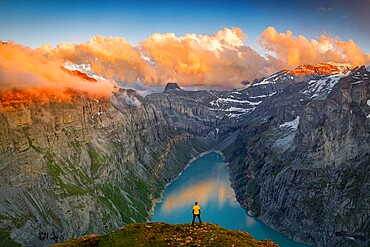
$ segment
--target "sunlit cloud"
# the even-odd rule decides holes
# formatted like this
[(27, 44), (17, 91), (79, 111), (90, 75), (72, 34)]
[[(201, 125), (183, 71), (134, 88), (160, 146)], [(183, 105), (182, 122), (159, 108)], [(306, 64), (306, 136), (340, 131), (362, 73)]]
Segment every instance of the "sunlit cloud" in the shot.
[[(17, 44), (0, 44), (0, 89), (3, 98), (5, 92), (17, 90), (27, 91), (32, 94), (40, 93), (42, 88), (44, 95), (55, 95), (60, 98), (67, 97), (71, 91), (85, 92), (91, 95), (110, 95), (114, 88), (115, 82), (147, 92), (148, 87), (163, 87), (169, 81), (178, 83), (183, 87), (205, 87), (232, 88), (240, 87), (242, 81), (267, 76), (282, 69), (291, 69), (302, 64), (314, 64), (328, 62), (344, 62), (356, 65), (370, 64), (370, 54), (364, 54), (360, 47), (352, 40), (344, 41), (339, 38), (328, 35), (321, 35), (316, 39), (308, 39), (301, 35), (295, 35), (290, 31), (279, 33), (272, 27), (268, 27), (263, 32), (258, 42), (260, 46), (258, 51), (245, 44), (246, 34), (240, 28), (226, 28), (218, 31), (211, 35), (191, 34), (177, 36), (173, 33), (154, 33), (134, 47), (122, 37), (110, 37), (94, 36), (87, 42), (77, 44), (71, 43), (62, 43), (54, 47), (46, 44), (34, 50)], [(61, 66), (69, 63), (90, 65), (93, 73), (108, 79), (92, 83), (62, 71)]]
[(79, 93), (83, 92), (95, 97), (109, 96), (114, 89), (114, 83), (107, 81), (99, 81), (93, 83), (77, 76), (72, 75), (63, 70), (58, 62), (46, 58), (38, 52), (26, 47), (20, 45), (9, 43), (2, 43), (0, 46), (0, 89), (1, 99), (14, 97), (21, 98), (20, 92), (26, 93), (27, 97), (34, 96), (40, 100), (52, 97), (61, 100), (66, 100), (74, 93)]
[(289, 30), (285, 33), (279, 33), (272, 27), (268, 27), (262, 34), (259, 42), (263, 49), (273, 53), (276, 59), (288, 67), (292, 67), (304, 64), (314, 64), (328, 62), (338, 62), (351, 63), (355, 65), (370, 64), (370, 54), (364, 54), (360, 47), (352, 40), (346, 41), (342, 41), (337, 37), (332, 37), (325, 35), (320, 35), (317, 40), (313, 39), (309, 40), (305, 37), (301, 35), (296, 36)]

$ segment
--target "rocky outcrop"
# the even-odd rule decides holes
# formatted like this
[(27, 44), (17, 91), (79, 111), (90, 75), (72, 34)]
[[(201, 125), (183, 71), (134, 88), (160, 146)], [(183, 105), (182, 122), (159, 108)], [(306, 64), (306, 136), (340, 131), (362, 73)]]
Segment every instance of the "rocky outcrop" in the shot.
[(192, 226), (188, 224), (182, 224), (172, 225), (159, 222), (142, 224), (144, 223), (129, 224), (116, 231), (106, 235), (100, 235), (96, 234), (84, 236), (78, 239), (71, 239), (63, 243), (53, 245), (53, 247), (82, 246), (87, 246), (91, 247), (98, 246), (154, 246), (207, 246), (211, 247), (216, 246), (229, 246), (252, 247), (279, 247), (270, 240), (263, 240), (259, 241), (254, 239), (249, 233), (233, 230), (225, 229), (216, 224), (204, 223), (199, 226)]
[(167, 83), (166, 87), (165, 87), (164, 91), (172, 91), (170, 90), (180, 91), (182, 90), (178, 85), (177, 83)]

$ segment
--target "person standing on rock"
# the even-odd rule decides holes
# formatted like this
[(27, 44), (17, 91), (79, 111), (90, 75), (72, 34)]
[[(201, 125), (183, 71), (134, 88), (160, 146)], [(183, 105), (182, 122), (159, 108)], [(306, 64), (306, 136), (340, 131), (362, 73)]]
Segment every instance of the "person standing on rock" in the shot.
[(192, 225), (194, 225), (195, 218), (198, 217), (199, 221), (200, 225), (202, 222), (202, 221), (200, 217), (200, 205), (199, 207), (198, 202), (195, 202), (195, 205), (193, 207), (193, 216)]

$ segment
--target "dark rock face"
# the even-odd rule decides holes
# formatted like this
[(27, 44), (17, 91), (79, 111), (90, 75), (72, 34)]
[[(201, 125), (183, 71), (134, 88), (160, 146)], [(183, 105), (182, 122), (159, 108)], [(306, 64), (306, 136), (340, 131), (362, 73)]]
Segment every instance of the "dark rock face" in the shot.
[(165, 91), (178, 90), (178, 91), (182, 90), (178, 85), (177, 83), (167, 83), (167, 84), (164, 90)]
[[(370, 81), (368, 77), (368, 71), (361, 67), (346, 76), (342, 76), (335, 85), (331, 85), (335, 79), (332, 75), (327, 78), (315, 79), (309, 83), (302, 82), (288, 86), (280, 93), (259, 105), (249, 117), (248, 123), (240, 132), (236, 142), (241, 144), (231, 146), (225, 151), (231, 162), (232, 183), (239, 201), (248, 209), (251, 214), (261, 218), (264, 222), (293, 239), (318, 246), (367, 246), (370, 238), (370, 192), (370, 145), (370, 100)], [(320, 84), (321, 90), (315, 90), (315, 84)], [(328, 85), (332, 90), (327, 90)]]
[(249, 88), (227, 91), (184, 91), (175, 83), (169, 83), (163, 92), (142, 97), (132, 90), (121, 90), (108, 99), (90, 99), (76, 96), (70, 103), (49, 102), (45, 104), (18, 102), (0, 102), (0, 180), (0, 233), (28, 246), (43, 246), (87, 233), (105, 233), (130, 222), (146, 221), (149, 212), (166, 184), (175, 178), (193, 156), (213, 148), (222, 149), (229, 162), (232, 185), (238, 200), (250, 213), (294, 240), (321, 246), (366, 246), (369, 242), (370, 216), (370, 158), (370, 90), (369, 71), (362, 67), (345, 74), (352, 67), (331, 65), (301, 66), (291, 71), (281, 71), (267, 78), (255, 80)]
[(76, 98), (71, 103), (62, 103), (50, 102), (45, 105), (2, 102), (0, 138), (1, 147), (0, 158), (0, 228), (14, 240), (27, 246), (42, 246), (90, 232), (108, 232), (130, 222), (145, 221), (152, 206), (152, 201), (158, 199), (165, 185), (176, 177), (190, 159), (201, 152), (208, 150), (213, 146), (215, 121), (208, 109), (191, 98), (182, 97), (181, 101), (174, 95), (152, 95), (144, 98), (132, 91), (119, 91), (109, 99), (96, 99)]

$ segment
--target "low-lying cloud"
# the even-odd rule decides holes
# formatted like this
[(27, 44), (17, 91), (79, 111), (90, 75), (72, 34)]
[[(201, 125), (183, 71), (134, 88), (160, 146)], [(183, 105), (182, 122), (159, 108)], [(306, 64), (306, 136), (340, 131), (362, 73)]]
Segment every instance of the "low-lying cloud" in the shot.
[(18, 96), (20, 91), (24, 91), (30, 96), (34, 95), (41, 99), (51, 97), (62, 100), (67, 99), (74, 93), (79, 92), (87, 93), (94, 97), (109, 96), (114, 89), (114, 83), (107, 81), (101, 81), (94, 83), (86, 81), (81, 78), (72, 75), (61, 69), (60, 61), (51, 60), (46, 58), (39, 52), (20, 45), (9, 43), (2, 43), (0, 46), (0, 93), (2, 98), (13, 95)]
[[(175, 82), (184, 87), (203, 86), (226, 88), (240, 87), (240, 83), (245, 80), (249, 80), (268, 75), (282, 69), (290, 69), (301, 64), (313, 64), (325, 62), (345, 62), (361, 65), (370, 63), (370, 54), (364, 54), (360, 47), (352, 40), (344, 41), (339, 38), (326, 35), (321, 35), (316, 39), (309, 40), (301, 35), (296, 36), (290, 31), (279, 33), (272, 27), (268, 27), (262, 34), (258, 42), (261, 48), (257, 51), (244, 43), (247, 36), (240, 28), (226, 28), (211, 35), (189, 34), (178, 36), (172, 33), (163, 34), (155, 33), (134, 47), (122, 37), (110, 37), (94, 36), (87, 42), (78, 44), (68, 43), (62, 43), (54, 47), (46, 44), (35, 50), (16, 44), (0, 44), (0, 91), (49, 89), (55, 92), (63, 92), (67, 90), (86, 91), (90, 94), (110, 95), (114, 87), (113, 81), (121, 82), (127, 85), (154, 86), (164, 86), (168, 81)], [(93, 72), (108, 79), (95, 83), (87, 82), (60, 69), (67, 61), (77, 64), (90, 64)]]

